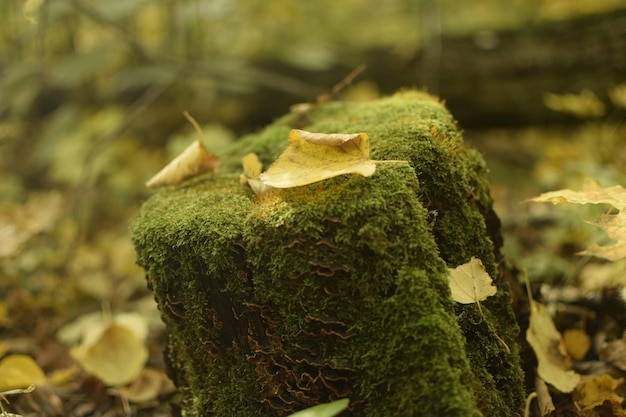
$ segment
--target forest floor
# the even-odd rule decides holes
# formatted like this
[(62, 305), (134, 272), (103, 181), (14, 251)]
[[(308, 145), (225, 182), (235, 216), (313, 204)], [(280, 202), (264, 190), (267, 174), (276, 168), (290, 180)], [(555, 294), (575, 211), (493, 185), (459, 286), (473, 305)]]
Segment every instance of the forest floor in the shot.
[[(8, 395), (3, 407), (7, 412), (28, 416), (166, 416), (176, 412), (177, 394), (165, 374), (162, 352), (165, 341), (164, 330), (152, 296), (146, 288), (142, 270), (134, 264), (135, 257), (128, 230), (141, 202), (114, 208), (118, 220), (103, 219), (76, 210), (77, 190), (49, 190), (28, 193), (24, 203), (0, 205), (0, 393), (36, 384), (32, 393)], [(524, 201), (543, 192), (563, 188), (581, 189), (586, 176), (596, 179), (606, 186), (626, 183), (625, 127), (592, 122), (570, 128), (538, 128), (465, 132), (466, 141), (483, 152), (491, 170), (492, 190), (496, 211), (502, 220), (506, 255), (512, 265), (528, 274), (536, 301), (546, 304), (560, 332), (578, 337), (565, 348), (588, 344), (586, 350), (569, 352), (574, 371), (601, 379), (595, 404), (582, 403), (585, 392), (538, 394), (539, 401), (551, 398), (556, 409), (542, 413), (534, 400), (529, 415), (578, 416), (623, 416), (622, 403), (626, 394), (624, 379), (626, 375), (626, 304), (621, 290), (626, 282), (626, 262), (608, 262), (576, 254), (593, 242), (607, 238), (605, 234), (585, 221), (595, 220), (607, 207), (566, 205), (556, 207)], [(528, 392), (535, 390), (534, 365), (532, 358), (526, 365)], [(527, 320), (527, 310), (519, 308), (520, 322)], [(93, 347), (93, 338), (106, 339), (103, 345)], [(120, 364), (108, 362), (111, 357), (126, 357)], [(125, 356), (113, 356), (120, 350), (133, 353)]]

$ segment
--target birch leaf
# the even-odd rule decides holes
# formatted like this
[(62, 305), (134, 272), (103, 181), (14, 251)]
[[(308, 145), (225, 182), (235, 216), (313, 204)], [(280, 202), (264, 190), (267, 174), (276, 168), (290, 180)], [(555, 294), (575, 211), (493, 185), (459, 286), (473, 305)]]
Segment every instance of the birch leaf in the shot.
[(529, 328), (526, 333), (526, 339), (531, 346), (537, 358), (538, 364), (537, 373), (544, 381), (553, 386), (561, 392), (566, 393), (572, 392), (580, 380), (580, 375), (569, 369), (571, 364), (571, 360), (566, 350), (561, 335), (556, 328), (545, 306), (530, 299), (530, 307), (531, 307)]
[(219, 168), (219, 160), (217, 156), (213, 154), (209, 154), (200, 140), (196, 140), (179, 155), (148, 181), (146, 183), (147, 188), (154, 188), (166, 185), (176, 185), (187, 179), (194, 177), (207, 172), (218, 172)]
[(132, 312), (126, 315), (116, 317), (111, 320), (103, 320), (99, 325), (95, 325), (86, 330), (81, 344), (71, 349), (71, 355), (84, 370), (102, 380), (107, 386), (119, 386), (127, 384), (135, 380), (139, 375), (148, 357), (148, 351), (143, 340), (147, 333), (147, 325), (141, 316), (132, 317)]
[(492, 283), (492, 279), (487, 273), (480, 259), (472, 257), (468, 263), (459, 266), (453, 269), (449, 269), (449, 282), (452, 294), (452, 298), (457, 302), (464, 304), (478, 303), (495, 294), (497, 289)]
[(575, 191), (567, 189), (560, 190), (544, 193), (530, 200), (534, 202), (550, 202), (554, 204), (564, 203), (589, 204), (597, 204), (604, 203), (609, 204), (621, 211), (626, 207), (626, 191), (622, 186), (618, 185), (608, 188), (604, 188), (596, 181), (592, 179), (586, 179), (582, 191)]
[(249, 153), (242, 159), (243, 173), (240, 177), (240, 183), (247, 183), (257, 195), (262, 194), (272, 188), (265, 184), (259, 179), (262, 169), (262, 164), (259, 160), (257, 155), (253, 153)]
[(38, 384), (46, 381), (46, 377), (43, 371), (34, 359), (29, 356), (21, 354), (12, 354), (7, 356), (0, 361), (0, 392), (18, 389), (25, 388), (33, 384)]
[(260, 174), (260, 180), (266, 185), (277, 188), (290, 188), (309, 184), (340, 175), (353, 173), (365, 176), (372, 176), (376, 168), (375, 161), (369, 160), (369, 140), (366, 133), (344, 134), (332, 134), (314, 133), (293, 129), (289, 135), (290, 145), (265, 173)]
[(587, 179), (584, 184), (583, 191), (575, 191), (567, 189), (544, 193), (530, 200), (536, 202), (549, 202), (557, 204), (566, 202), (580, 204), (598, 204), (602, 203), (609, 204), (621, 211), (617, 214), (604, 214), (597, 222), (590, 222), (606, 231), (609, 237), (617, 241), (614, 245), (600, 246), (594, 243), (585, 250), (579, 253), (581, 255), (587, 255), (600, 257), (612, 261), (626, 258), (626, 213), (623, 211), (626, 206), (626, 191), (622, 186), (618, 185), (607, 188), (602, 188), (600, 184), (595, 180)]

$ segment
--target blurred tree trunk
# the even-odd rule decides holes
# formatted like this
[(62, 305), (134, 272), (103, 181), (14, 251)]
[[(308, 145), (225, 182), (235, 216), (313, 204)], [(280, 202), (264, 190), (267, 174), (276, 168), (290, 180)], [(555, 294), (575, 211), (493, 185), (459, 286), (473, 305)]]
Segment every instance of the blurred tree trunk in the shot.
[[(375, 80), (383, 93), (391, 93), (401, 87), (412, 86), (424, 88), (445, 100), (450, 110), (464, 127), (501, 126), (571, 122), (574, 117), (548, 109), (543, 102), (543, 95), (548, 92), (560, 94), (579, 93), (584, 89), (591, 90), (611, 108), (607, 91), (616, 85), (626, 81), (626, 8), (602, 14), (557, 22), (544, 23), (515, 30), (492, 32), (478, 32), (468, 36), (456, 37), (450, 36), (434, 37), (428, 45), (409, 59), (400, 57), (387, 50), (365, 50), (363, 61), (369, 66), (361, 78)], [(349, 72), (357, 57), (352, 55), (350, 64), (345, 63), (321, 72), (309, 72), (279, 64), (268, 65), (274, 71), (329, 88)], [(261, 117), (274, 106), (279, 106), (280, 110), (302, 99), (275, 92), (259, 91)]]

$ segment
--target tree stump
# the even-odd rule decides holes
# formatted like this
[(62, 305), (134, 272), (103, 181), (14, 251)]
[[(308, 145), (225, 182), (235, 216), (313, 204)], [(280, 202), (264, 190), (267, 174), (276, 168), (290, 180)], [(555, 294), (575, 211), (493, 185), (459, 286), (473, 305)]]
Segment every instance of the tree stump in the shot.
[[(180, 186), (162, 189), (145, 202), (132, 230), (139, 264), (143, 266), (167, 327), (168, 343), (165, 353), (170, 375), (182, 394), (183, 413), (187, 416), (283, 417), (301, 409), (342, 398), (350, 398), (350, 407), (341, 416), (379, 417), (512, 415), (523, 403), (524, 391), (516, 338), (519, 331), (504, 288), (478, 306), (455, 304), (450, 295), (446, 269), (465, 263), (473, 256), (481, 259), (494, 280), (498, 282), (495, 255), (499, 250), (499, 224), (493, 212), (484, 163), (478, 152), (465, 148), (456, 123), (441, 103), (424, 93), (406, 90), (391, 97), (365, 103), (331, 102), (298, 114), (288, 114), (259, 133), (242, 139), (222, 157), (222, 172), (191, 180)], [(373, 176), (345, 175), (306, 186), (274, 191), (258, 196), (238, 180), (242, 156), (255, 151), (267, 167), (286, 148), (289, 130), (295, 127), (321, 133), (368, 133), (372, 160), (407, 160), (409, 164), (379, 164)]]

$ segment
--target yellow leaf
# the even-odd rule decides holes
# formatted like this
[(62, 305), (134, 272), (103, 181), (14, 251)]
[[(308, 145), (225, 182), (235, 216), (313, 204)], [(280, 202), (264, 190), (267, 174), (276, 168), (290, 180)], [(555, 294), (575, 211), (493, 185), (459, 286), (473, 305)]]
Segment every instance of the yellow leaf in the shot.
[(605, 106), (595, 93), (589, 90), (582, 90), (580, 94), (562, 94), (564, 95), (549, 93), (544, 94), (544, 104), (552, 110), (572, 114), (578, 117), (584, 118), (585, 117), (602, 116), (605, 112)]
[(259, 177), (262, 170), (262, 164), (259, 160), (257, 155), (253, 153), (249, 153), (243, 158), (242, 162), (244, 173), (240, 177), (240, 182), (243, 183), (247, 182), (254, 192), (258, 195), (268, 191), (271, 187), (262, 183)]
[(569, 355), (575, 360), (582, 360), (586, 355), (588, 351), (591, 346), (591, 340), (588, 334), (584, 331), (580, 329), (570, 329), (563, 332), (563, 337), (564, 345)]
[(217, 156), (213, 154), (209, 154), (200, 140), (196, 140), (179, 155), (149, 180), (145, 183), (148, 188), (154, 188), (166, 185), (176, 185), (187, 179), (194, 177), (207, 172), (218, 172), (219, 168), (219, 160)]
[(606, 401), (612, 402), (618, 405), (625, 399), (616, 393), (617, 388), (623, 383), (623, 379), (617, 380), (607, 374), (599, 376), (594, 376), (586, 377), (576, 389), (573, 395), (574, 402), (581, 411), (581, 415), (592, 410), (596, 407), (601, 405)]
[(366, 133), (344, 134), (332, 134), (314, 133), (293, 129), (289, 135), (290, 145), (265, 173), (260, 174), (260, 180), (266, 185), (277, 188), (287, 188), (305, 185), (340, 175), (353, 173), (365, 176), (372, 176), (376, 168), (375, 162), (369, 159), (369, 140)]
[(549, 202), (556, 204), (569, 202), (579, 204), (597, 204), (604, 203), (609, 204), (621, 211), (626, 205), (626, 191), (622, 186), (618, 185), (608, 188), (604, 188), (596, 181), (592, 179), (586, 179), (583, 187), (583, 191), (575, 191), (566, 189), (544, 193), (537, 197), (530, 199), (534, 202)]
[(531, 310), (529, 327), (526, 333), (526, 339), (531, 346), (537, 358), (538, 364), (537, 373), (543, 380), (563, 393), (569, 393), (575, 388), (580, 379), (580, 375), (569, 369), (571, 364), (571, 360), (566, 351), (561, 335), (556, 328), (545, 306), (530, 299)]
[(495, 294), (497, 289), (492, 283), (492, 279), (487, 273), (480, 259), (472, 257), (468, 263), (459, 266), (453, 269), (449, 269), (449, 282), (453, 299), (457, 302), (464, 304), (478, 303)]
[(626, 241), (620, 241), (612, 245), (605, 246), (601, 246), (595, 243), (591, 244), (586, 250), (576, 253), (579, 255), (588, 256), (594, 256), (609, 260), (610, 261), (615, 261), (620, 260), (626, 258)]
[(120, 393), (131, 402), (136, 403), (144, 403), (155, 399), (160, 395), (166, 393), (174, 392), (175, 388), (173, 384), (166, 374), (162, 372), (152, 369), (146, 368), (141, 371), (139, 376), (130, 386), (121, 388)]
[(136, 320), (129, 319), (128, 315), (124, 318), (119, 320), (105, 321), (101, 325), (88, 329), (83, 338), (82, 343), (71, 350), (72, 356), (84, 370), (102, 380), (108, 386), (120, 386), (132, 382), (140, 373), (148, 357), (148, 351), (144, 343), (145, 331)]
[(0, 361), (0, 393), (6, 391), (25, 388), (33, 384), (38, 384), (46, 381), (46, 377), (43, 371), (35, 361), (29, 356), (21, 354), (13, 354), (6, 357)]

